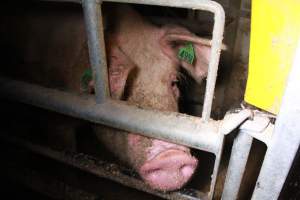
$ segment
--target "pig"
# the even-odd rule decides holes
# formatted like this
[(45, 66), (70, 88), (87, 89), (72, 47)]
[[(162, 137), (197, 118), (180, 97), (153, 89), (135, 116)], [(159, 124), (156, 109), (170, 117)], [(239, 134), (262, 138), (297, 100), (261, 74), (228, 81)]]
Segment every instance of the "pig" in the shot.
[[(131, 7), (127, 6), (116, 5), (112, 7), (104, 7), (104, 13), (106, 25), (105, 36), (108, 66), (108, 75), (110, 94), (112, 99), (125, 101), (129, 104), (145, 109), (153, 109), (166, 112), (178, 112), (178, 100), (180, 93), (177, 84), (179, 80), (179, 70), (182, 66), (199, 84), (206, 77), (209, 62), (210, 48), (209, 44), (183, 27), (175, 25), (167, 25), (159, 27), (152, 24)], [(21, 62), (23, 66), (27, 63), (28, 67), (10, 68), (5, 70), (12, 70), (12, 73), (6, 72), (5, 73), (49, 87), (61, 87), (80, 92), (80, 76), (89, 64), (83, 22), (81, 14), (56, 9), (54, 14), (49, 14), (38, 11), (32, 17), (21, 17), (26, 23), (19, 22), (19, 26), (11, 26), (12, 20), (7, 27), (3, 25), (6, 32), (12, 27), (12, 34), (4, 35), (5, 40), (15, 36), (14, 45), (23, 47), (13, 52), (18, 52), (16, 56)], [(191, 155), (190, 149), (184, 146), (142, 136), (137, 133), (123, 133), (123, 131), (94, 124), (93, 129), (100, 143), (108, 149), (122, 161), (137, 171), (140, 176), (151, 188), (162, 191), (170, 191), (180, 189), (190, 180), (198, 165), (198, 160)], [(177, 58), (178, 49), (188, 42), (192, 42), (195, 50), (196, 59), (192, 65)], [(64, 137), (66, 128), (56, 128), (55, 138)], [(89, 84), (91, 93), (94, 89), (93, 80)], [(14, 29), (25, 28), (22, 33)], [(60, 123), (58, 119), (54, 125), (58, 127)], [(60, 139), (66, 143), (65, 139)]]
[[(185, 28), (173, 25), (168, 25), (161, 27), (157, 27), (146, 20), (129, 6), (118, 6), (114, 11), (113, 31), (109, 33), (106, 45), (108, 58), (109, 84), (111, 95), (113, 99), (122, 100), (142, 108), (163, 111), (178, 112), (178, 100), (180, 93), (177, 86), (178, 78), (178, 71), (181, 66), (200, 84), (207, 73), (209, 59), (210, 47), (205, 45), (200, 38), (190, 32)], [(158, 190), (167, 191), (179, 189), (186, 184), (193, 174), (197, 166), (197, 159), (191, 155), (190, 150), (186, 147), (155, 139), (144, 137), (135, 133), (121, 134), (117, 134), (108, 129), (106, 130), (99, 126), (94, 128), (97, 136), (110, 151), (137, 171), (145, 182), (153, 188)], [(193, 42), (197, 59), (194, 65), (181, 61), (177, 57), (178, 49), (187, 42)]]

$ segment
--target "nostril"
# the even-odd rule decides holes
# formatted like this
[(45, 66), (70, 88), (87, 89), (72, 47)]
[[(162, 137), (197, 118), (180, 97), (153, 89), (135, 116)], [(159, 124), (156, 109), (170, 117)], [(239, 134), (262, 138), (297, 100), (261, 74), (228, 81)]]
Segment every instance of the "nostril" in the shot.
[(159, 174), (157, 173), (161, 172), (162, 169), (160, 168), (154, 168), (156, 169), (151, 169), (144, 172), (145, 175), (148, 176), (146, 175), (150, 175)]

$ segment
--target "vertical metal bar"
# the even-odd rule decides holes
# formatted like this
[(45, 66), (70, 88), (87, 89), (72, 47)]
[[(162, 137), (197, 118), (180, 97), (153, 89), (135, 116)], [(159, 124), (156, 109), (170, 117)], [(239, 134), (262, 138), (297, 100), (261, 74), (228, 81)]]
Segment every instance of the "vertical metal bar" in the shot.
[(217, 179), (219, 168), (223, 151), (224, 141), (224, 135), (222, 134), (219, 139), (219, 148), (217, 153), (215, 153), (216, 158), (215, 160), (214, 167), (212, 175), (212, 179), (210, 187), (210, 190), (208, 196), (209, 200), (213, 199), (214, 192)]
[(211, 52), (210, 57), (211, 59), (209, 63), (207, 82), (204, 100), (203, 110), (202, 113), (202, 117), (204, 121), (208, 121), (210, 118), (212, 103), (214, 95), (214, 91), (215, 87), (218, 68), (220, 55), (221, 51), (221, 47), (223, 38), (224, 27), (225, 21), (225, 14), (223, 9), (221, 5), (217, 6), (216, 7), (216, 11), (214, 14), (214, 22), (212, 44)]
[(222, 195), (222, 200), (233, 200), (237, 199), (238, 191), (239, 193), (240, 186), (243, 176), (248, 158), (250, 152), (253, 139), (251, 136), (242, 130), (240, 130), (240, 131), (236, 138), (235, 138), (231, 153), (228, 169), (225, 181), (224, 189)]
[(90, 62), (93, 72), (93, 77), (95, 84), (96, 103), (103, 103), (109, 96), (108, 82), (107, 67), (106, 58), (105, 45), (103, 29), (102, 14), (101, 8), (101, 4), (96, 2), (96, 0), (84, 0), (82, 3), (84, 15), (86, 29), (88, 41), (89, 51)]
[(300, 117), (300, 78), (300, 42), (299, 42), (293, 66), (290, 73), (279, 114), (275, 126), (273, 136), (269, 144), (260, 174), (258, 178), (252, 198), (260, 200), (278, 199), (280, 193), (289, 171), (300, 144), (300, 125), (299, 121)]

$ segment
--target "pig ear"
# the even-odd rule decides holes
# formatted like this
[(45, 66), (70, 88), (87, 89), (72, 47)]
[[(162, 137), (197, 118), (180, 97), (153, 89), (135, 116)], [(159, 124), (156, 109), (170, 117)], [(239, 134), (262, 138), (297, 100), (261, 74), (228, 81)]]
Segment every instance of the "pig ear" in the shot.
[[(203, 82), (202, 81), (207, 75), (210, 56), (211, 45), (209, 40), (201, 38), (191, 33), (187, 30), (183, 28), (179, 27), (165, 27), (165, 34), (161, 39), (161, 43), (163, 51), (169, 58), (179, 64), (199, 83)], [(195, 59), (192, 65), (183, 60), (179, 60), (178, 55), (179, 48), (184, 46), (187, 42), (191, 42), (193, 45), (195, 53)]]
[(129, 72), (135, 67), (134, 63), (128, 57), (119, 47), (120, 46), (113, 46), (108, 53), (108, 71), (110, 92), (113, 99), (118, 99), (120, 100), (123, 96)]

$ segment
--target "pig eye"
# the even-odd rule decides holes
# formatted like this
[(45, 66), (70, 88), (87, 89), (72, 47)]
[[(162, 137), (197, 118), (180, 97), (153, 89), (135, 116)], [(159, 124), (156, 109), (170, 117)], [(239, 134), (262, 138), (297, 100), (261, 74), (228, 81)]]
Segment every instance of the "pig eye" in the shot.
[(175, 79), (171, 81), (171, 87), (173, 94), (176, 99), (179, 98), (179, 93), (180, 93), (178, 88), (179, 84), (179, 79), (176, 77)]
[(178, 48), (180, 44), (178, 42), (174, 41), (173, 41), (169, 43), (169, 46), (173, 49), (177, 49)]
[(175, 81), (174, 79), (171, 83), (172, 88), (173, 87), (177, 87), (179, 83), (179, 80), (177, 78)]

